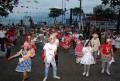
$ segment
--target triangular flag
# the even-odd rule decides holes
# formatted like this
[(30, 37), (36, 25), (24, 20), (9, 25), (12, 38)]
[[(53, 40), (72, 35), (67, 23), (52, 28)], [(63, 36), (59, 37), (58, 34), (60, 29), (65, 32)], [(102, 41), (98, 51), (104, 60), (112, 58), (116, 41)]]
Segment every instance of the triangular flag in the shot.
[(69, 3), (69, 0), (65, 0), (68, 1)]
[(20, 6), (23, 8), (25, 6)]
[(28, 6), (25, 7), (28, 8)]
[(39, 3), (38, 0), (34, 0), (35, 3)]
[(17, 1), (18, 2), (14, 3), (18, 5), (20, 3)]
[(27, 0), (27, 2), (31, 2), (31, 0)]

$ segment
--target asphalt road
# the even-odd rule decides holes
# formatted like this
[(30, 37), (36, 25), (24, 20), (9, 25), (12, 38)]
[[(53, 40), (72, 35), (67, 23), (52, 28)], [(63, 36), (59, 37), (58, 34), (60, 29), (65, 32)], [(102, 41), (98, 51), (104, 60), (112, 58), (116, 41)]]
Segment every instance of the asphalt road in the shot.
[[(47, 81), (120, 81), (120, 57), (116, 52), (115, 55), (115, 63), (113, 63), (110, 70), (111, 74), (111, 76), (108, 76), (106, 73), (102, 74), (101, 73), (101, 60), (99, 59), (97, 60), (97, 64), (93, 65), (91, 65), (90, 73), (89, 77), (86, 77), (82, 75), (83, 71), (83, 65), (79, 65), (75, 63), (75, 59), (74, 50), (71, 46), (69, 53), (64, 53), (62, 49), (60, 47), (59, 54), (59, 59), (58, 70), (58, 74), (61, 78), (62, 79), (58, 80), (52, 78), (52, 68), (50, 68), (49, 72), (49, 76)], [(22, 81), (22, 73), (19, 73), (15, 71), (16, 65), (17, 67), (18, 59), (19, 57), (14, 59), (9, 62), (7, 62), (5, 58), (0, 58), (0, 81)], [(32, 72), (29, 73), (29, 78), (25, 81), (42, 81), (44, 77), (44, 65), (39, 48), (38, 49), (36, 52), (37, 56), (32, 59)], [(16, 52), (20, 50), (20, 46), (22, 45), (25, 38), (22, 36), (23, 37), (19, 37), (19, 43), (17, 43), (17, 45), (12, 48), (11, 55), (15, 54)]]

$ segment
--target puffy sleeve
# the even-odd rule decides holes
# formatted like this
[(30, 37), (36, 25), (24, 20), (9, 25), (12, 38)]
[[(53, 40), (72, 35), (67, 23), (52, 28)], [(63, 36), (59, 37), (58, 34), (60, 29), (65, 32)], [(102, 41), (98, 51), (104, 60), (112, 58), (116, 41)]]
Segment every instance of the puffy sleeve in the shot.
[(86, 49), (87, 48), (83, 47), (82, 52), (85, 53), (86, 53)]
[(25, 61), (26, 60), (29, 59), (31, 55), (31, 50), (30, 52), (29, 50), (27, 55), (22, 57)]

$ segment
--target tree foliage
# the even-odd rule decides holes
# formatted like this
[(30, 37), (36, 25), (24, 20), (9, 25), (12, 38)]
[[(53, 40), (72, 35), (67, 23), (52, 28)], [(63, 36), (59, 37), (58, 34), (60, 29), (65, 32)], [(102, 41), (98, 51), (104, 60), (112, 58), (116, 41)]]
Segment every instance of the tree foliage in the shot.
[(105, 3), (105, 5), (109, 3), (110, 3), (110, 5), (114, 7), (114, 6), (119, 5), (120, 5), (120, 0), (101, 0), (104, 5)]
[(95, 14), (94, 15), (98, 16), (105, 20), (116, 20), (117, 18), (117, 16), (113, 10), (109, 8), (108, 8), (104, 10), (100, 9), (95, 10)]
[(49, 18), (50, 17), (54, 18), (54, 23), (55, 25), (56, 18), (63, 14), (64, 13), (63, 9), (54, 8), (50, 8)]
[(55, 18), (60, 16), (62, 14), (63, 10), (62, 9), (54, 8), (50, 8), (50, 12), (49, 17)]
[(79, 8), (81, 7), (76, 7), (72, 9), (73, 11), (72, 12), (74, 16), (78, 16), (80, 14), (84, 13), (82, 9)]
[(18, 0), (0, 0), (0, 16), (2, 16), (3, 17), (4, 16), (6, 17), (10, 14), (8, 13), (12, 13), (13, 8), (17, 5)]

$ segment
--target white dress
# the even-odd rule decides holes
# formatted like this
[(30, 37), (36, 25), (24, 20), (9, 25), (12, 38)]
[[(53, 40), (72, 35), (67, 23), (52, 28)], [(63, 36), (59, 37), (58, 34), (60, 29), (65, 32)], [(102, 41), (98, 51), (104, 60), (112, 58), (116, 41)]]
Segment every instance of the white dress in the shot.
[(82, 53), (83, 51), (83, 57), (81, 59), (81, 64), (84, 64), (89, 65), (94, 64), (94, 58), (92, 54), (93, 50), (91, 47), (83, 47)]
[(117, 37), (116, 40), (115, 46), (116, 48), (120, 48), (120, 37)]

